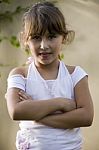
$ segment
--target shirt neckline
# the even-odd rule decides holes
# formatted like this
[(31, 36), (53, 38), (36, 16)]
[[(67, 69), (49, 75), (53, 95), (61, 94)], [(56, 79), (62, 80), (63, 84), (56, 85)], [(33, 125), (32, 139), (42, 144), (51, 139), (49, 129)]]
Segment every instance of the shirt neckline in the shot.
[(59, 61), (59, 65), (58, 74), (56, 79), (46, 80), (43, 78), (37, 69), (34, 63), (34, 60), (32, 63), (32, 66), (35, 70), (38, 76), (41, 80), (45, 82), (50, 81), (57, 81), (60, 75), (60, 71), (61, 69), (60, 70), (61, 66), (61, 61)]

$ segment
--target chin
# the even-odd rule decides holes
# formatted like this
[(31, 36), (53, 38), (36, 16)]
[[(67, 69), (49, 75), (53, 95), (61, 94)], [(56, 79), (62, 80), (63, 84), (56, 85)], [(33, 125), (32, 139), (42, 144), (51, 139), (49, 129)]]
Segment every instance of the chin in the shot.
[(52, 63), (49, 62), (42, 62), (43, 65), (48, 65)]
[(40, 63), (44, 65), (48, 65), (52, 63), (54, 61), (43, 60), (45, 61), (40, 61)]

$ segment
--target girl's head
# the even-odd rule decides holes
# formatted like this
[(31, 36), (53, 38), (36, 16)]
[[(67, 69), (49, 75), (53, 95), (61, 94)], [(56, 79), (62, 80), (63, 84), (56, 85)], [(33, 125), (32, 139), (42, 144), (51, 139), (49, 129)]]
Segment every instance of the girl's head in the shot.
[(66, 37), (67, 37), (69, 32), (68, 32), (65, 21), (64, 17), (60, 10), (51, 3), (49, 2), (40, 2), (35, 4), (24, 14), (23, 19), (23, 27), (22, 38), (24, 43), (26, 43), (29, 38), (30, 37), (36, 35), (43, 35), (47, 32), (46, 31), (50, 33), (51, 35), (51, 33), (58, 34), (62, 35), (64, 37), (64, 41), (66, 41)]
[[(37, 61), (45, 64), (49, 64), (50, 63), (56, 59), (56, 61), (58, 57), (61, 49), (62, 48), (62, 44), (66, 42), (66, 41), (70, 39), (69, 32), (67, 29), (67, 26), (66, 26), (64, 17), (60, 10), (53, 4), (49, 2), (44, 2), (40, 3), (40, 2), (34, 5), (24, 14), (23, 21), (23, 31), (21, 35), (24, 45), (29, 47), (33, 56)], [(69, 39), (68, 38), (69, 36)]]

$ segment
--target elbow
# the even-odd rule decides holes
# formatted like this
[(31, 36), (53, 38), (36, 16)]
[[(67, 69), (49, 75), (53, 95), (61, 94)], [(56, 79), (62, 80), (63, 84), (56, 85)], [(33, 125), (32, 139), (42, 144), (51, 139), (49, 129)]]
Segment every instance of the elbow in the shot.
[(92, 125), (93, 121), (93, 119), (89, 118), (88, 118), (86, 122), (86, 126), (88, 127)]
[(87, 126), (87, 127), (92, 125), (93, 121), (93, 114), (88, 114), (90, 115), (86, 115), (85, 120), (85, 126)]
[(91, 126), (93, 122), (94, 114), (94, 109), (93, 108), (89, 111), (87, 111), (87, 116), (86, 114), (87, 118), (88, 126)]
[(89, 109), (85, 108), (81, 108), (82, 111), (81, 112), (83, 113), (79, 114), (83, 117), (81, 117), (82, 123), (82, 127), (88, 127), (92, 125), (94, 116), (94, 112), (93, 108)]
[(19, 120), (15, 112), (10, 116), (13, 121), (18, 121)]
[(91, 117), (90, 115), (89, 122), (89, 126), (91, 126), (93, 122), (93, 116), (94, 118), (93, 114)]
[(18, 121), (19, 119), (20, 114), (19, 116), (18, 113), (16, 110), (17, 109), (14, 109), (10, 111), (9, 114), (11, 119), (15, 121)]
[(12, 113), (9, 113), (11, 119), (13, 120), (17, 120), (17, 117), (15, 112), (10, 112)]

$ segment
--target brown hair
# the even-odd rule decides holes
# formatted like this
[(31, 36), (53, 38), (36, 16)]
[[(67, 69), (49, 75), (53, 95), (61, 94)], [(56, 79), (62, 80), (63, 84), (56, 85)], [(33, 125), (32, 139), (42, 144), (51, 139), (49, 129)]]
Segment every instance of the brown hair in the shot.
[(58, 7), (54, 6), (55, 5), (50, 2), (40, 2), (35, 4), (24, 14), (23, 19), (23, 30), (21, 38), (22, 38), (24, 43), (25, 42), (28, 40), (30, 36), (37, 35), (37, 34), (40, 35), (44, 35), (47, 30), (48, 32), (54, 34), (52, 33), (63, 35), (63, 36), (65, 40), (68, 39), (67, 37), (69, 33), (69, 31), (67, 29), (64, 17), (60, 10), (59, 11)]

